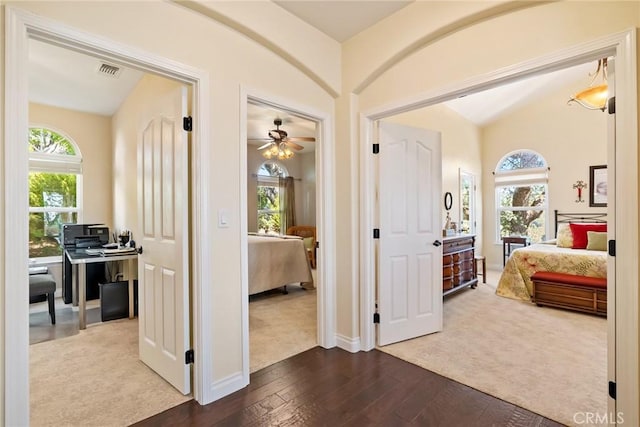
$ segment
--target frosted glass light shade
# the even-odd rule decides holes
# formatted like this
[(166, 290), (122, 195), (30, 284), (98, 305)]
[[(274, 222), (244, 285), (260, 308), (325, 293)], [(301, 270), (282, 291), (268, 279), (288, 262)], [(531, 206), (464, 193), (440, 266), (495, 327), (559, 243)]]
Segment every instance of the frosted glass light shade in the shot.
[(596, 109), (604, 111), (608, 96), (608, 87), (607, 83), (588, 88), (578, 93), (569, 100), (574, 101), (586, 108), (596, 110)]

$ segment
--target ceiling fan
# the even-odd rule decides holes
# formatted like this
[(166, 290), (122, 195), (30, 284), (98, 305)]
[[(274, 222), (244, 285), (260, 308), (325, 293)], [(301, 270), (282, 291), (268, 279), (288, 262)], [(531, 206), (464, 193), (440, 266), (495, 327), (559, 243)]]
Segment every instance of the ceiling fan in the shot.
[(268, 131), (268, 138), (260, 139), (269, 141), (256, 149), (259, 150), (263, 150), (263, 156), (269, 159), (275, 157), (279, 159), (287, 159), (293, 157), (294, 153), (292, 150), (300, 151), (305, 148), (294, 141), (309, 142), (315, 142), (315, 137), (289, 137), (287, 132), (281, 129), (282, 119), (277, 118), (273, 121), (276, 128)]

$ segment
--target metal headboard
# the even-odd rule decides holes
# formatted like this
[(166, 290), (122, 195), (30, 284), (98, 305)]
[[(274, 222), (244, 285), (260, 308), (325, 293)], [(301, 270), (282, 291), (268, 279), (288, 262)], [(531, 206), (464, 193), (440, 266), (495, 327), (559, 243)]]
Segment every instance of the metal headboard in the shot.
[(557, 235), (558, 228), (559, 224), (566, 223), (607, 223), (607, 213), (561, 213), (557, 210), (554, 210), (555, 218), (555, 231), (554, 236)]

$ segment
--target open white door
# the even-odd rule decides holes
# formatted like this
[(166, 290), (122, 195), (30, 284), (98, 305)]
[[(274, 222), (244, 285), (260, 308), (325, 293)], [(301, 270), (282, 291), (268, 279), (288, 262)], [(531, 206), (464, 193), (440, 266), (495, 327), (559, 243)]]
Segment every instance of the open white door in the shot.
[[(607, 209), (607, 239), (615, 241), (617, 237), (616, 228), (616, 152), (615, 148), (616, 144), (615, 83), (615, 58), (609, 58), (607, 67), (608, 83), (608, 96), (610, 100), (607, 110), (608, 115), (607, 126)], [(607, 259), (607, 332), (608, 343), (607, 352), (607, 373), (609, 384), (617, 384), (616, 359), (616, 324), (618, 320), (616, 316), (616, 257), (609, 255)], [(611, 395), (611, 390), (608, 399), (608, 414), (618, 414), (616, 401)]]
[(142, 127), (139, 131), (138, 150), (138, 211), (140, 235), (137, 242), (143, 249), (138, 261), (139, 299), (139, 356), (142, 361), (185, 395), (191, 392), (190, 365), (185, 363), (185, 352), (190, 348), (188, 242), (188, 134), (183, 129), (183, 117), (187, 115), (187, 88), (173, 81), (156, 77), (146, 78), (145, 84), (152, 86), (152, 99), (140, 113)]
[(378, 330), (378, 345), (384, 345), (424, 335), (442, 330), (442, 250), (440, 245), (441, 235), (441, 141), (439, 132), (380, 122), (379, 127), (379, 207), (380, 217), (378, 302), (380, 318)]

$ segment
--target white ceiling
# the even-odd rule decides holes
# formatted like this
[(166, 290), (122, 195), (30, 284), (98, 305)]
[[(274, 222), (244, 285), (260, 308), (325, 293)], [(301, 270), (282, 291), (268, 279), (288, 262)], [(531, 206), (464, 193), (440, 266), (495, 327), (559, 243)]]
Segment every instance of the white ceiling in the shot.
[[(35, 40), (30, 40), (29, 65), (29, 99), (33, 102), (75, 110), (110, 116), (116, 111), (144, 73), (123, 66), (118, 77), (105, 76), (97, 71), (103, 61), (88, 55)], [(587, 83), (588, 74), (596, 70), (593, 63), (521, 81), (447, 102), (446, 105), (477, 125), (485, 125), (499, 116), (573, 80), (579, 79)], [(338, 40), (348, 38), (410, 3), (406, 1), (276, 1), (279, 5), (289, 10)], [(276, 117), (283, 120), (282, 128), (291, 136), (316, 136), (315, 123), (270, 107), (250, 105), (248, 109), (248, 139), (265, 138), (269, 129), (274, 129), (273, 121)], [(301, 144), (308, 150), (313, 150), (314, 144)]]
[(32, 102), (102, 115), (110, 116), (117, 111), (123, 101), (138, 82), (144, 73), (128, 68), (122, 68), (120, 74), (116, 77), (109, 76), (98, 72), (99, 67), (105, 62), (97, 58), (39, 41), (29, 39), (29, 100)]
[(359, 1), (338, 0), (326, 1), (274, 0), (275, 3), (339, 42), (343, 42), (390, 15), (412, 3), (414, 0), (406, 1), (402, 0), (372, 1), (363, 0)]

